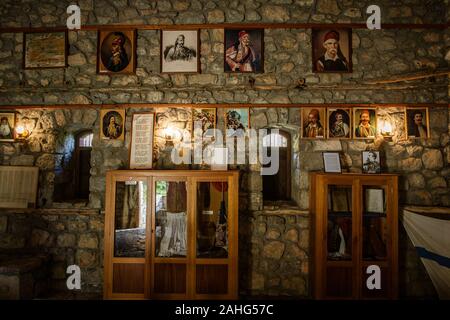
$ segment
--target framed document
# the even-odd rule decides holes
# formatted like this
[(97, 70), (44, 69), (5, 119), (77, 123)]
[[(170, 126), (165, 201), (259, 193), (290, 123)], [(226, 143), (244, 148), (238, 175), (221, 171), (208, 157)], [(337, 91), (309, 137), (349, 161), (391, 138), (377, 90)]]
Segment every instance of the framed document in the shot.
[(323, 152), (324, 171), (327, 173), (342, 173), (339, 154), (338, 152)]
[(24, 69), (58, 68), (63, 68), (67, 66), (67, 44), (68, 34), (66, 30), (61, 32), (25, 32), (23, 35), (23, 65)]
[(154, 113), (135, 113), (132, 118), (132, 127), (130, 151), (129, 164), (130, 169), (151, 169), (153, 160), (153, 140), (154, 120), (155, 118)]
[(381, 214), (385, 213), (386, 204), (385, 201), (384, 193), (384, 189), (372, 188), (369, 188), (365, 189), (365, 208), (367, 213), (376, 213)]

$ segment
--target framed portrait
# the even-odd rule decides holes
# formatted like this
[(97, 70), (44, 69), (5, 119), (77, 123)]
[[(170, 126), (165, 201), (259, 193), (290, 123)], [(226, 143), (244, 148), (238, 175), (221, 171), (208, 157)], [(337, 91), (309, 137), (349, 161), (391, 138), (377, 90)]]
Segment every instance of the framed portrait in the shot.
[(430, 136), (429, 115), (428, 108), (406, 108), (406, 114), (405, 118), (406, 122), (407, 134), (408, 138), (429, 138)]
[(264, 73), (264, 29), (225, 29), (224, 34), (224, 72), (245, 73)]
[(351, 109), (347, 108), (338, 109), (336, 108), (327, 108), (327, 137), (330, 138), (346, 139), (350, 139), (352, 135), (351, 126)]
[(352, 29), (312, 29), (312, 46), (313, 68), (313, 72), (320, 72), (339, 73), (352, 72)]
[(365, 173), (370, 174), (374, 174), (381, 173), (381, 169), (380, 152), (371, 150), (369, 151), (362, 151), (362, 172)]
[(155, 118), (155, 113), (135, 113), (132, 117), (132, 125), (129, 160), (129, 165), (130, 169), (151, 169), (153, 162), (153, 137)]
[(0, 142), (12, 142), (16, 139), (15, 138), (16, 115), (15, 112), (0, 112)]
[(98, 34), (98, 45), (97, 49), (98, 53), (97, 58), (97, 72), (100, 74), (131, 74), (135, 73), (136, 57), (135, 51), (136, 47), (136, 41), (135, 30), (110, 31), (104, 30), (100, 30)]
[(67, 34), (66, 30), (61, 32), (27, 32), (23, 34), (23, 65), (24, 69), (53, 68), (63, 68), (67, 66)]
[(322, 154), (324, 166), (324, 171), (327, 173), (342, 173), (341, 163), (340, 162), (340, 157), (338, 152), (323, 152)]
[(377, 125), (376, 108), (354, 108), (353, 120), (353, 124), (354, 138), (357, 139), (372, 139), (376, 137), (377, 133)]
[(226, 109), (225, 116), (225, 123), (226, 135), (227, 137), (234, 136), (240, 136), (245, 134), (246, 130), (250, 128), (250, 119), (249, 108), (233, 108), (231, 109)]
[(195, 128), (199, 125), (201, 125), (203, 136), (206, 132), (208, 136), (214, 136), (213, 132), (209, 133), (206, 131), (210, 129), (215, 129), (216, 125), (216, 108), (192, 108), (192, 132), (194, 133)]
[(101, 119), (100, 126), (101, 124), (100, 133), (100, 138), (107, 140), (124, 140), (125, 116), (125, 109), (115, 109), (113, 110), (101, 110), (100, 115)]
[(304, 139), (318, 139), (325, 138), (326, 122), (326, 108), (300, 108), (301, 116), (302, 132), (301, 137)]
[(160, 62), (161, 68), (161, 73), (195, 73), (200, 72), (199, 51), (199, 30), (161, 30), (161, 42), (160, 40), (161, 48)]

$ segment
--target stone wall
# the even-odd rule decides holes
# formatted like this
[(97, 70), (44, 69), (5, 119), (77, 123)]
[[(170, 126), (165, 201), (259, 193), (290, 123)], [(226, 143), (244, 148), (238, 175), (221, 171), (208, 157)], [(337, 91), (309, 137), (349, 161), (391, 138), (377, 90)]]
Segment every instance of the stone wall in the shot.
[(263, 210), (240, 214), (239, 246), (240, 254), (239, 267), (241, 271), (239, 280), (240, 286), (240, 294), (244, 295), (265, 296), (287, 296), (304, 297), (310, 295), (309, 263), (310, 252), (309, 245), (309, 219), (307, 211), (302, 211), (295, 207), (289, 206), (273, 206), (266, 206)]
[[(160, 74), (160, 35), (158, 30), (137, 30), (137, 62), (136, 75), (98, 75), (96, 71), (97, 31), (69, 31), (68, 67), (63, 69), (22, 70), (23, 33), (0, 33), (0, 104), (2, 109), (11, 110), (13, 105), (90, 105), (86, 108), (70, 107), (51, 109), (18, 109), (18, 119), (30, 119), (34, 131), (26, 142), (0, 143), (0, 165), (37, 165), (40, 169), (38, 206), (52, 208), (83, 206), (100, 210), (104, 208), (106, 170), (127, 168), (132, 113), (147, 111), (160, 113), (170, 121), (185, 121), (190, 112), (187, 108), (171, 109), (170, 103), (220, 104), (245, 103), (260, 105), (250, 111), (252, 128), (283, 128), (291, 134), (292, 197), (300, 209), (308, 209), (308, 172), (322, 169), (321, 151), (341, 151), (345, 170), (360, 172), (362, 150), (379, 149), (384, 158), (383, 171), (401, 173), (400, 193), (402, 204), (421, 204), (450, 206), (450, 146), (449, 142), (450, 112), (445, 108), (430, 108), (431, 140), (401, 140), (402, 110), (397, 108), (379, 109), (379, 115), (393, 120), (398, 133), (393, 142), (378, 140), (328, 140), (306, 141), (299, 138), (301, 104), (311, 103), (326, 106), (331, 103), (429, 103), (448, 103), (448, 78), (440, 77), (396, 84), (370, 84), (377, 79), (384, 79), (418, 71), (429, 71), (448, 67), (450, 38), (444, 29), (396, 29), (372, 31), (365, 29), (352, 29), (353, 72), (344, 74), (318, 74), (312, 72), (311, 29), (265, 29), (264, 74), (231, 74), (223, 72), (223, 29), (204, 29), (200, 31), (201, 48), (200, 52), (201, 74)], [(264, 208), (259, 166), (232, 166), (241, 171), (240, 186), (240, 264), (241, 270), (240, 290), (243, 295), (277, 295), (308, 296), (310, 292), (307, 264), (311, 254), (305, 246), (307, 216), (298, 212), (286, 215)], [(255, 22), (329, 23), (338, 22), (366, 22), (365, 8), (374, 1), (331, 0), (235, 1), (209, 1), (79, 0), (84, 25), (139, 23), (153, 25), (163, 24)], [(41, 236), (50, 238), (37, 247), (47, 251), (55, 250), (55, 267), (61, 270), (63, 264), (92, 257), (95, 262), (87, 267), (89, 282), (82, 290), (98, 291), (102, 286), (102, 215), (44, 215), (36, 222), (28, 215), (14, 215), (1, 213), (0, 221), (8, 221), (4, 233), (9, 245), (26, 246), (33, 238), (33, 226), (38, 223)], [(67, 160), (67, 146), (76, 133), (89, 128), (94, 133), (91, 160), (90, 198), (87, 204), (54, 203), (53, 196), (57, 172)], [(24, 3), (8, 0), (0, 4), (0, 26), (5, 27), (65, 26), (67, 1), (29, 1)], [(376, 1), (381, 6), (383, 23), (446, 23), (447, 1), (384, 1)], [(102, 141), (99, 137), (99, 112), (101, 104), (112, 104), (118, 107), (125, 103), (146, 103), (148, 108), (126, 108), (125, 141)], [(420, 275), (417, 256), (410, 246), (409, 253), (402, 258), (405, 274), (402, 293), (408, 296), (430, 295), (429, 286), (414, 284)], [(91, 220), (97, 222), (97, 250), (78, 247), (82, 235), (88, 233)], [(56, 239), (67, 232), (74, 245), (66, 247)], [(260, 104), (291, 103), (291, 108), (265, 108)], [(163, 153), (164, 146), (160, 133), (156, 132), (158, 154)], [(224, 128), (223, 109), (218, 109), (217, 128)], [(77, 231), (68, 228), (72, 220), (86, 226)], [(305, 78), (307, 86), (301, 89), (295, 88), (298, 80)], [(162, 160), (154, 164), (160, 169), (172, 167)], [(14, 226), (17, 219), (26, 229), (25, 234)], [(169, 108), (152, 108), (153, 103), (167, 103)], [(51, 225), (60, 223), (65, 228), (60, 230), (52, 229)], [(291, 285), (285, 279), (295, 279)]]
[(58, 214), (41, 212), (19, 213), (12, 210), (8, 213), (0, 212), (0, 253), (6, 253), (10, 252), (14, 254), (27, 253), (43, 253), (48, 254), (50, 261), (50, 277), (49, 286), (50, 290), (67, 292), (66, 281), (67, 277), (66, 270), (69, 265), (77, 264), (81, 269), (81, 291), (101, 294), (103, 286), (103, 246), (104, 216), (94, 211), (89, 213), (67, 214), (62, 213)]

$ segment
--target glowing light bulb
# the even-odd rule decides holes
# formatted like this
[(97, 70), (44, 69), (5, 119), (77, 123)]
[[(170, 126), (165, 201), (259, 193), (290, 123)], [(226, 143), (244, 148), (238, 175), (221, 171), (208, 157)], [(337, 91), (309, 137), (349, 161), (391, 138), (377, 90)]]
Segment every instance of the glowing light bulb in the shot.
[(22, 125), (18, 125), (16, 128), (16, 133), (21, 136), (24, 134), (25, 130), (24, 126)]
[(390, 122), (386, 121), (384, 123), (383, 129), (383, 133), (387, 135), (390, 135), (392, 130), (392, 126)]

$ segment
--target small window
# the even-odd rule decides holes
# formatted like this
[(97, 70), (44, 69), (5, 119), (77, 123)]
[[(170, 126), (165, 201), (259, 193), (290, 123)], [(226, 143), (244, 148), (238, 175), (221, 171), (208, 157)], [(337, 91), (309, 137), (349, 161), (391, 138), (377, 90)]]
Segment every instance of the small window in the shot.
[(87, 132), (81, 134), (78, 139), (78, 147), (87, 147), (91, 148), (92, 146), (93, 133)]
[(288, 142), (286, 137), (285, 137), (280, 134), (275, 133), (271, 133), (263, 137), (263, 146), (264, 148), (273, 147), (286, 147), (288, 146)]

